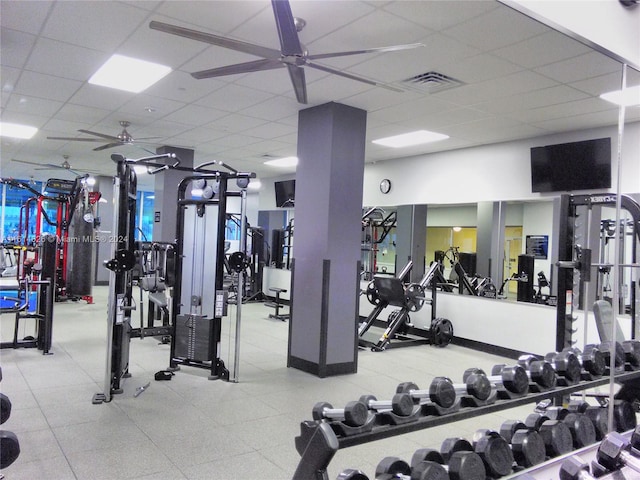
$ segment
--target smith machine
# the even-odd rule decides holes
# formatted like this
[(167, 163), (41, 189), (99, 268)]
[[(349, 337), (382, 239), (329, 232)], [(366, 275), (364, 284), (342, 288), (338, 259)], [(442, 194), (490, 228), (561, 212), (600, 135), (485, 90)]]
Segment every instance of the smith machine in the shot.
[[(171, 169), (190, 173), (178, 185), (177, 205), (176, 242), (172, 249), (162, 246), (161, 251), (175, 250), (173, 299), (168, 329), (141, 327), (134, 336), (171, 334), (169, 369), (178, 370), (182, 364), (210, 370), (209, 379), (237, 380), (239, 357), (241, 302), (236, 304), (234, 363), (234, 372), (229, 372), (220, 356), (222, 318), (227, 315), (227, 292), (223, 287), (226, 221), (229, 208), (239, 208), (241, 220), (241, 251), (233, 253), (229, 261), (238, 278), (236, 285), (245, 285), (244, 273), (250, 262), (246, 252), (246, 189), (254, 173), (242, 173), (220, 162), (209, 162), (193, 168), (181, 167), (179, 158), (172, 153), (136, 159), (128, 159), (118, 153), (110, 156), (117, 166), (117, 172), (114, 178), (114, 211), (111, 259), (105, 265), (110, 271), (107, 323), (108, 333), (104, 391), (93, 396), (93, 403), (110, 402), (113, 394), (122, 393), (122, 379), (129, 377), (129, 348), (132, 335), (131, 316), (136, 307), (132, 292), (134, 269), (138, 261), (134, 239), (137, 183), (134, 165), (146, 166), (149, 173), (154, 174)], [(191, 198), (191, 189), (202, 190), (201, 197)], [(216, 163), (229, 171), (215, 170), (208, 168)], [(231, 190), (229, 180), (236, 180), (237, 190)]]

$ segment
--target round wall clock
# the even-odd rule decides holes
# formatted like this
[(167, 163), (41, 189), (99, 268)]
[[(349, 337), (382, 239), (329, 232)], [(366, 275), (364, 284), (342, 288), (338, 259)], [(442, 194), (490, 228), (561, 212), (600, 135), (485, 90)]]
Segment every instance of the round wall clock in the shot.
[(381, 192), (385, 194), (389, 193), (391, 189), (391, 181), (388, 179), (383, 179), (380, 183), (379, 187)]

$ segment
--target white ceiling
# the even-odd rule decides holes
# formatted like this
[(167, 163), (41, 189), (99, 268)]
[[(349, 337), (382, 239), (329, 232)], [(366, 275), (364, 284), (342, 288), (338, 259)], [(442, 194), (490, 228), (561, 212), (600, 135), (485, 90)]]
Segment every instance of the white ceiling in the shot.
[[(335, 100), (368, 111), (366, 163), (420, 154), (617, 124), (618, 108), (598, 98), (598, 94), (621, 88), (621, 64), (495, 1), (421, 1), (291, 0), (292, 13), (308, 22), (299, 35), (311, 54), (421, 42), (425, 47), (389, 53), (358, 55), (317, 61), (328, 66), (402, 88), (400, 93), (306, 68), (309, 105), (297, 104), (286, 68), (203, 80), (192, 79), (190, 72), (257, 59), (252, 56), (149, 29), (149, 21), (156, 20), (279, 49), (273, 13), (269, 0), (243, 1), (25, 1), (1, 0), (0, 5), (1, 45), (2, 121), (28, 124), (40, 129), (31, 140), (1, 139), (1, 175), (41, 179), (70, 173), (52, 169), (39, 170), (11, 159), (59, 165), (67, 155), (74, 170), (114, 174), (110, 154), (118, 152), (134, 159), (148, 154), (140, 146), (153, 150), (161, 144), (194, 148), (197, 164), (216, 159), (244, 171), (252, 171), (265, 178), (288, 172), (263, 165), (264, 158), (296, 155), (298, 110)], [(88, 84), (88, 79), (114, 52), (171, 66), (173, 72), (143, 93), (133, 94)], [(119, 120), (130, 120), (129, 132), (135, 138), (160, 136), (157, 142), (93, 152), (100, 143), (47, 140), (47, 136), (95, 138), (76, 131), (84, 129), (115, 135), (121, 131)], [(370, 140), (418, 129), (428, 129), (449, 135), (450, 139), (429, 145), (399, 150), (370, 144)], [(462, 86), (436, 93), (404, 84), (404, 79), (433, 70), (463, 82)], [(627, 109), (627, 121), (640, 121), (640, 108)], [(640, 84), (638, 71), (629, 70), (628, 85)]]

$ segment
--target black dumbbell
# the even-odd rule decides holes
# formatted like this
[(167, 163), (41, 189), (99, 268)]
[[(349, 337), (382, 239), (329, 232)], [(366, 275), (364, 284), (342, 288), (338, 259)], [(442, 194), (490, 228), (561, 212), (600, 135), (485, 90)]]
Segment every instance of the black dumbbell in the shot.
[(543, 440), (540, 434), (536, 431), (528, 428), (523, 422), (516, 420), (508, 420), (501, 425), (500, 434), (511, 446), (514, 459), (519, 466), (527, 468), (536, 465), (545, 461), (546, 457), (546, 448)]
[[(486, 473), (483, 461), (476, 453), (468, 451), (458, 451), (451, 454), (448, 464), (444, 470), (449, 473), (447, 478), (453, 480), (485, 480)], [(444, 465), (444, 457), (435, 449), (424, 448), (416, 451), (413, 455), (411, 461), (412, 473), (426, 469), (427, 467), (424, 463), (429, 462)], [(438, 467), (433, 467), (435, 471)]]
[[(492, 375), (487, 377), (490, 382), (498, 388), (519, 396), (528, 393), (529, 385), (529, 380), (526, 372), (524, 368), (520, 366), (507, 366), (501, 365), (498, 373), (492, 371)], [(466, 382), (469, 376), (473, 374), (485, 374), (484, 370), (477, 368), (466, 369), (463, 375), (463, 382)], [(495, 371), (497, 366), (493, 366)]]
[(625, 364), (625, 353), (621, 343), (617, 342), (606, 341), (599, 344), (598, 348), (603, 354), (605, 360), (606, 368), (605, 375), (610, 373), (611, 358), (612, 354), (614, 357), (614, 368), (619, 371), (623, 371)]
[(602, 377), (605, 373), (607, 367), (604, 355), (596, 345), (590, 344), (585, 346), (583, 351), (575, 347), (571, 348), (566, 348), (562, 351), (571, 351), (576, 354), (582, 366), (583, 371), (582, 376), (584, 380), (589, 380)]
[(352, 469), (346, 469), (341, 472), (335, 480), (369, 480), (369, 477), (360, 470)]
[(630, 340), (624, 341), (622, 343), (625, 359), (625, 369), (631, 371), (640, 369), (640, 342), (636, 340)]
[(443, 441), (441, 448), (441, 452), (446, 462), (448, 462), (450, 457), (456, 452), (463, 451), (469, 451), (474, 452), (479, 455), (482, 460), (486, 470), (486, 475), (490, 477), (501, 477), (511, 473), (514, 461), (513, 454), (509, 445), (497, 432), (486, 430), (481, 430), (475, 437), (475, 445), (463, 438), (448, 438)]
[(593, 422), (585, 415), (576, 411), (571, 411), (562, 407), (553, 406), (547, 408), (543, 413), (552, 420), (558, 420), (563, 422), (570, 430), (573, 440), (573, 445), (575, 449), (584, 447), (592, 444), (596, 442), (596, 430)]
[(485, 375), (477, 374), (468, 376), (464, 384), (454, 384), (448, 377), (435, 377), (431, 383), (428, 390), (420, 390), (417, 385), (411, 382), (403, 382), (396, 388), (396, 393), (405, 393), (410, 395), (417, 404), (426, 399), (443, 408), (450, 408), (454, 406), (457, 398), (461, 395), (470, 395), (481, 400), (486, 400), (491, 395), (492, 389), (490, 382)]
[(376, 468), (376, 480), (450, 480), (450, 477), (445, 467), (439, 463), (431, 461), (425, 461), (417, 463), (413, 468), (407, 463), (397, 457), (385, 457)]
[(569, 386), (574, 385), (580, 382), (582, 378), (582, 366), (578, 358), (574, 352), (570, 351), (564, 351), (560, 352), (551, 352), (545, 355), (545, 360), (549, 362), (559, 377), (557, 382), (565, 386)]
[(360, 397), (359, 401), (365, 404), (370, 410), (374, 410), (379, 412), (384, 411), (390, 411), (399, 416), (405, 417), (411, 415), (414, 410), (414, 403), (410, 395), (399, 393), (393, 396), (392, 400), (381, 401), (372, 395), (364, 395)]
[(585, 462), (579, 457), (574, 455), (575, 456), (568, 457), (562, 464), (559, 471), (559, 480), (595, 480), (595, 477), (589, 473), (589, 464)]
[(530, 378), (530, 389), (536, 391), (541, 389), (545, 390), (555, 387), (557, 380), (556, 372), (552, 365), (547, 360), (541, 360), (532, 355), (521, 355), (518, 360), (518, 364), (524, 367)]
[(17, 436), (13, 432), (0, 430), (0, 469), (8, 468), (20, 455), (20, 445)]
[(12, 404), (10, 400), (4, 393), (0, 393), (0, 424), (5, 423), (10, 417), (12, 408)]
[(347, 403), (344, 409), (334, 409), (330, 403), (326, 402), (320, 402), (315, 404), (312, 410), (312, 415), (314, 420), (318, 421), (326, 419), (341, 421), (347, 425), (353, 427), (363, 426), (366, 422), (368, 417), (368, 408), (364, 403), (357, 401), (352, 401)]
[(624, 466), (626, 466), (640, 474), (640, 459), (628, 451), (630, 444), (626, 438), (617, 432), (611, 432), (605, 436), (597, 450), (596, 458), (599, 463), (609, 470), (616, 470)]
[(539, 432), (544, 442), (547, 456), (554, 457), (568, 453), (573, 450), (573, 438), (568, 426), (558, 420), (552, 420), (544, 414), (538, 413), (533, 413), (528, 415), (524, 422), (527, 427)]

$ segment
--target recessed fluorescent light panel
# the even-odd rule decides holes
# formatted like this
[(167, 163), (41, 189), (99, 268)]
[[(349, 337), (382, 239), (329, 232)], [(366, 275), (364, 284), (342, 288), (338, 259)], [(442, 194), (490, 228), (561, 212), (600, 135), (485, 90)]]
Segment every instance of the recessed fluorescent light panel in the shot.
[(171, 68), (166, 66), (150, 62), (115, 54), (89, 79), (89, 83), (93, 84), (126, 91), (134, 93), (138, 93), (143, 91), (171, 72)]
[(277, 167), (295, 167), (298, 163), (298, 158), (294, 156), (290, 157), (287, 157), (271, 160), (264, 162), (264, 164)]
[(34, 136), (38, 129), (34, 127), (19, 124), (0, 122), (0, 136), (16, 138), (23, 139), (29, 139)]
[(640, 85), (632, 87), (629, 87), (623, 90), (614, 91), (605, 93), (599, 96), (602, 99), (618, 105), (627, 107), (632, 106), (636, 106), (640, 105)]
[(423, 144), (437, 141), (449, 138), (447, 135), (428, 131), (426, 130), (419, 130), (417, 131), (411, 132), (404, 134), (373, 140), (372, 143), (395, 148), (399, 148)]

